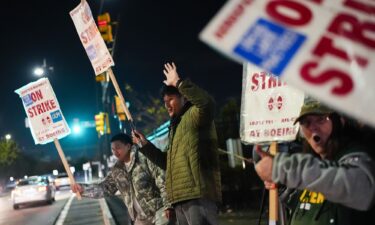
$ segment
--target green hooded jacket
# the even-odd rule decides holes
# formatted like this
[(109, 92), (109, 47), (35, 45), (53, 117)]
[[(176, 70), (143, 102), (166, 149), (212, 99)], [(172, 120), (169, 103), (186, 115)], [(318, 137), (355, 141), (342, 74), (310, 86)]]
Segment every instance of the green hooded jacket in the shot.
[(161, 167), (166, 169), (166, 188), (168, 201), (173, 204), (187, 200), (202, 198), (206, 198), (217, 202), (221, 202), (221, 184), (219, 163), (217, 147), (217, 136), (214, 124), (214, 101), (206, 92), (198, 87), (189, 80), (185, 80), (178, 86), (179, 91), (190, 103), (184, 107), (183, 112), (178, 118), (171, 121), (171, 125), (169, 133), (169, 142), (166, 153), (159, 150), (150, 142), (140, 150), (144, 155)]

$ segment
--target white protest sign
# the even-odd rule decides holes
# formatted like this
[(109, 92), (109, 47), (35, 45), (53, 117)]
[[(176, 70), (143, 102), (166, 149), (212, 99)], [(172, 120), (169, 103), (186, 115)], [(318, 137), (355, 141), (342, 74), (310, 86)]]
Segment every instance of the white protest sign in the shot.
[(249, 62), (264, 70), (281, 77), (291, 85), (300, 89), (312, 96), (321, 100), (330, 106), (371, 124), (375, 126), (375, 104), (368, 104), (375, 101), (375, 16), (375, 1), (335, 0), (286, 1), (280, 0), (230, 0), (220, 11), (200, 34), (200, 38), (209, 45), (235, 60)]
[(258, 72), (257, 68), (249, 64), (244, 64), (243, 84), (240, 120), (240, 133), (241, 141), (247, 143), (256, 143), (276, 141), (291, 141), (295, 139), (298, 131), (298, 124), (292, 125), (298, 116), (304, 99), (304, 93), (289, 86), (285, 82), (274, 76), (265, 72)]
[(114, 62), (96, 25), (94, 20), (89, 6), (86, 1), (82, 1), (77, 7), (70, 12), (70, 15), (73, 21), (77, 31), (80, 39), (84, 47), (94, 69), (96, 76), (106, 71), (112, 66), (114, 66)]
[(45, 144), (64, 137), (70, 134), (70, 130), (65, 120), (51, 85), (47, 78), (42, 78), (34, 82), (28, 84), (16, 90), (15, 91), (21, 98), (28, 118), (31, 132), (35, 142), (35, 144)]

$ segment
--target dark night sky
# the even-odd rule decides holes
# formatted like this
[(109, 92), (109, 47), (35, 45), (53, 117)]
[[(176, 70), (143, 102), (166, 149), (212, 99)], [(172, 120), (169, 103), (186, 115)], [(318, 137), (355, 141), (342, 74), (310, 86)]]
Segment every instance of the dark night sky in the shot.
[[(2, 4), (2, 11), (0, 15), (2, 32), (0, 45), (1, 81), (0, 136), (11, 133), (13, 137), (25, 151), (40, 150), (55, 151), (55, 145), (35, 146), (30, 131), (24, 127), (25, 113), (20, 99), (13, 91), (39, 78), (32, 76), (32, 68), (43, 63), (43, 58), (47, 59), (47, 64), (54, 67), (54, 73), (48, 76), (52, 85), (64, 115), (70, 125), (74, 117), (83, 120), (93, 120), (94, 114), (99, 111), (99, 84), (95, 82), (93, 69), (79, 39), (69, 13), (78, 4), (80, 0), (71, 0), (55, 1), (40, 0), (36, 1), (7, 1)], [(225, 2), (224, 0), (194, 0), (186, 1), (164, 0), (105, 0), (103, 9), (111, 14), (113, 20), (120, 15), (120, 23), (114, 58), (115, 63), (114, 72), (121, 87), (127, 81), (138, 93), (150, 93), (157, 96), (164, 77), (162, 71), (164, 62), (174, 61), (177, 65), (179, 74), (183, 77), (189, 77), (196, 83), (210, 92), (219, 104), (229, 97), (240, 97), (241, 90), (242, 70), (241, 65), (231, 61), (210, 48), (198, 39), (198, 34)], [(61, 141), (67, 156), (97, 143), (95, 132), (90, 132), (84, 137), (78, 138), (68, 137)], [(94, 16), (98, 15), (100, 0), (88, 0)]]

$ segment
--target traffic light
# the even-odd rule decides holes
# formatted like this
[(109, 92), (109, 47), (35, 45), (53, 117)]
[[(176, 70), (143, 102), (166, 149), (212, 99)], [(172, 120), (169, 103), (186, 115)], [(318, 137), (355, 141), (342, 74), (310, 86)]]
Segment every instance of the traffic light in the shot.
[(95, 77), (96, 82), (109, 82), (109, 76), (107, 76), (106, 72), (104, 72), (100, 74)]
[(104, 41), (108, 43), (113, 42), (112, 28), (110, 14), (107, 12), (102, 14), (97, 17), (98, 25), (99, 30)]
[(105, 127), (105, 121), (104, 119), (105, 115), (104, 113), (100, 113), (96, 115), (95, 114), (95, 119), (96, 131), (101, 135), (105, 134), (104, 133)]
[(98, 135), (110, 134), (110, 129), (108, 113), (106, 113), (100, 112), (99, 114), (95, 115), (95, 119), (96, 131), (100, 134)]
[(117, 95), (113, 96), (115, 97), (115, 102), (116, 114), (117, 114), (120, 121), (125, 121), (126, 119), (126, 115), (124, 110), (122, 106), (121, 107), (121, 102), (119, 97)]

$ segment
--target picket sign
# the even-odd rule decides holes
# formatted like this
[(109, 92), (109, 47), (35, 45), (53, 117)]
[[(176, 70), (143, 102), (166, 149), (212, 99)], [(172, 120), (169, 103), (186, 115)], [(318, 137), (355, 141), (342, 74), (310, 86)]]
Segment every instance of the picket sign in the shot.
[(310, 96), (320, 100), (334, 109), (345, 113), (375, 127), (375, 104), (371, 104), (375, 99), (375, 38), (374, 34), (375, 20), (375, 2), (360, 0), (311, 0), (307, 1), (293, 0), (229, 0), (204, 29), (200, 34), (200, 39), (218, 51), (239, 62), (248, 62), (262, 69), (280, 77), (291, 85), (304, 91)]
[[(70, 168), (63, 151), (59, 143), (59, 139), (64, 137), (70, 134), (70, 129), (64, 117), (52, 87), (48, 79), (46, 78), (42, 78), (38, 80), (30, 83), (16, 90), (15, 91), (21, 99), (28, 118), (30, 128), (35, 144), (46, 144), (52, 142), (54, 142), (69, 179), (71, 185), (75, 185), (75, 180), (70, 170)], [(78, 192), (77, 197), (80, 201), (81, 197)]]
[(116, 92), (119, 97), (121, 105), (124, 111), (132, 129), (136, 129), (135, 128), (132, 117), (126, 105), (125, 100), (123, 96), (111, 67), (114, 66), (114, 62), (97, 27), (93, 18), (90, 7), (86, 1), (82, 0), (79, 5), (70, 12), (70, 15), (73, 21), (78, 34), (80, 38), (82, 44), (87, 54), (92, 65), (96, 75), (101, 75), (99, 74), (105, 73), (109, 74), (110, 79), (115, 88)]
[(246, 144), (260, 143), (276, 141), (279, 142), (294, 141), (299, 128), (299, 124), (293, 124), (295, 120), (298, 116), (303, 103), (304, 93), (292, 87), (287, 83), (272, 74), (263, 71), (248, 63), (243, 63), (243, 69), (242, 96), (240, 118), (240, 137), (242, 142)]
[(85, 50), (94, 70), (95, 75), (99, 75), (103, 73), (108, 70), (112, 66), (114, 66), (114, 62), (110, 53), (99, 31), (94, 19), (92, 15), (91, 9), (86, 1), (82, 1), (79, 5), (69, 12), (72, 19), (77, 32), (81, 42)]
[[(259, 144), (270, 143), (269, 153), (275, 155), (277, 151), (277, 142), (294, 141), (299, 128), (298, 124), (293, 123), (298, 116), (304, 99), (304, 94), (298, 90), (291, 87), (288, 84), (272, 74), (262, 71), (262, 72), (256, 67), (248, 63), (243, 63), (243, 75), (240, 123), (240, 133), (241, 141), (246, 144)], [(269, 224), (275, 224), (278, 220), (278, 189), (271, 189), (269, 192)]]

